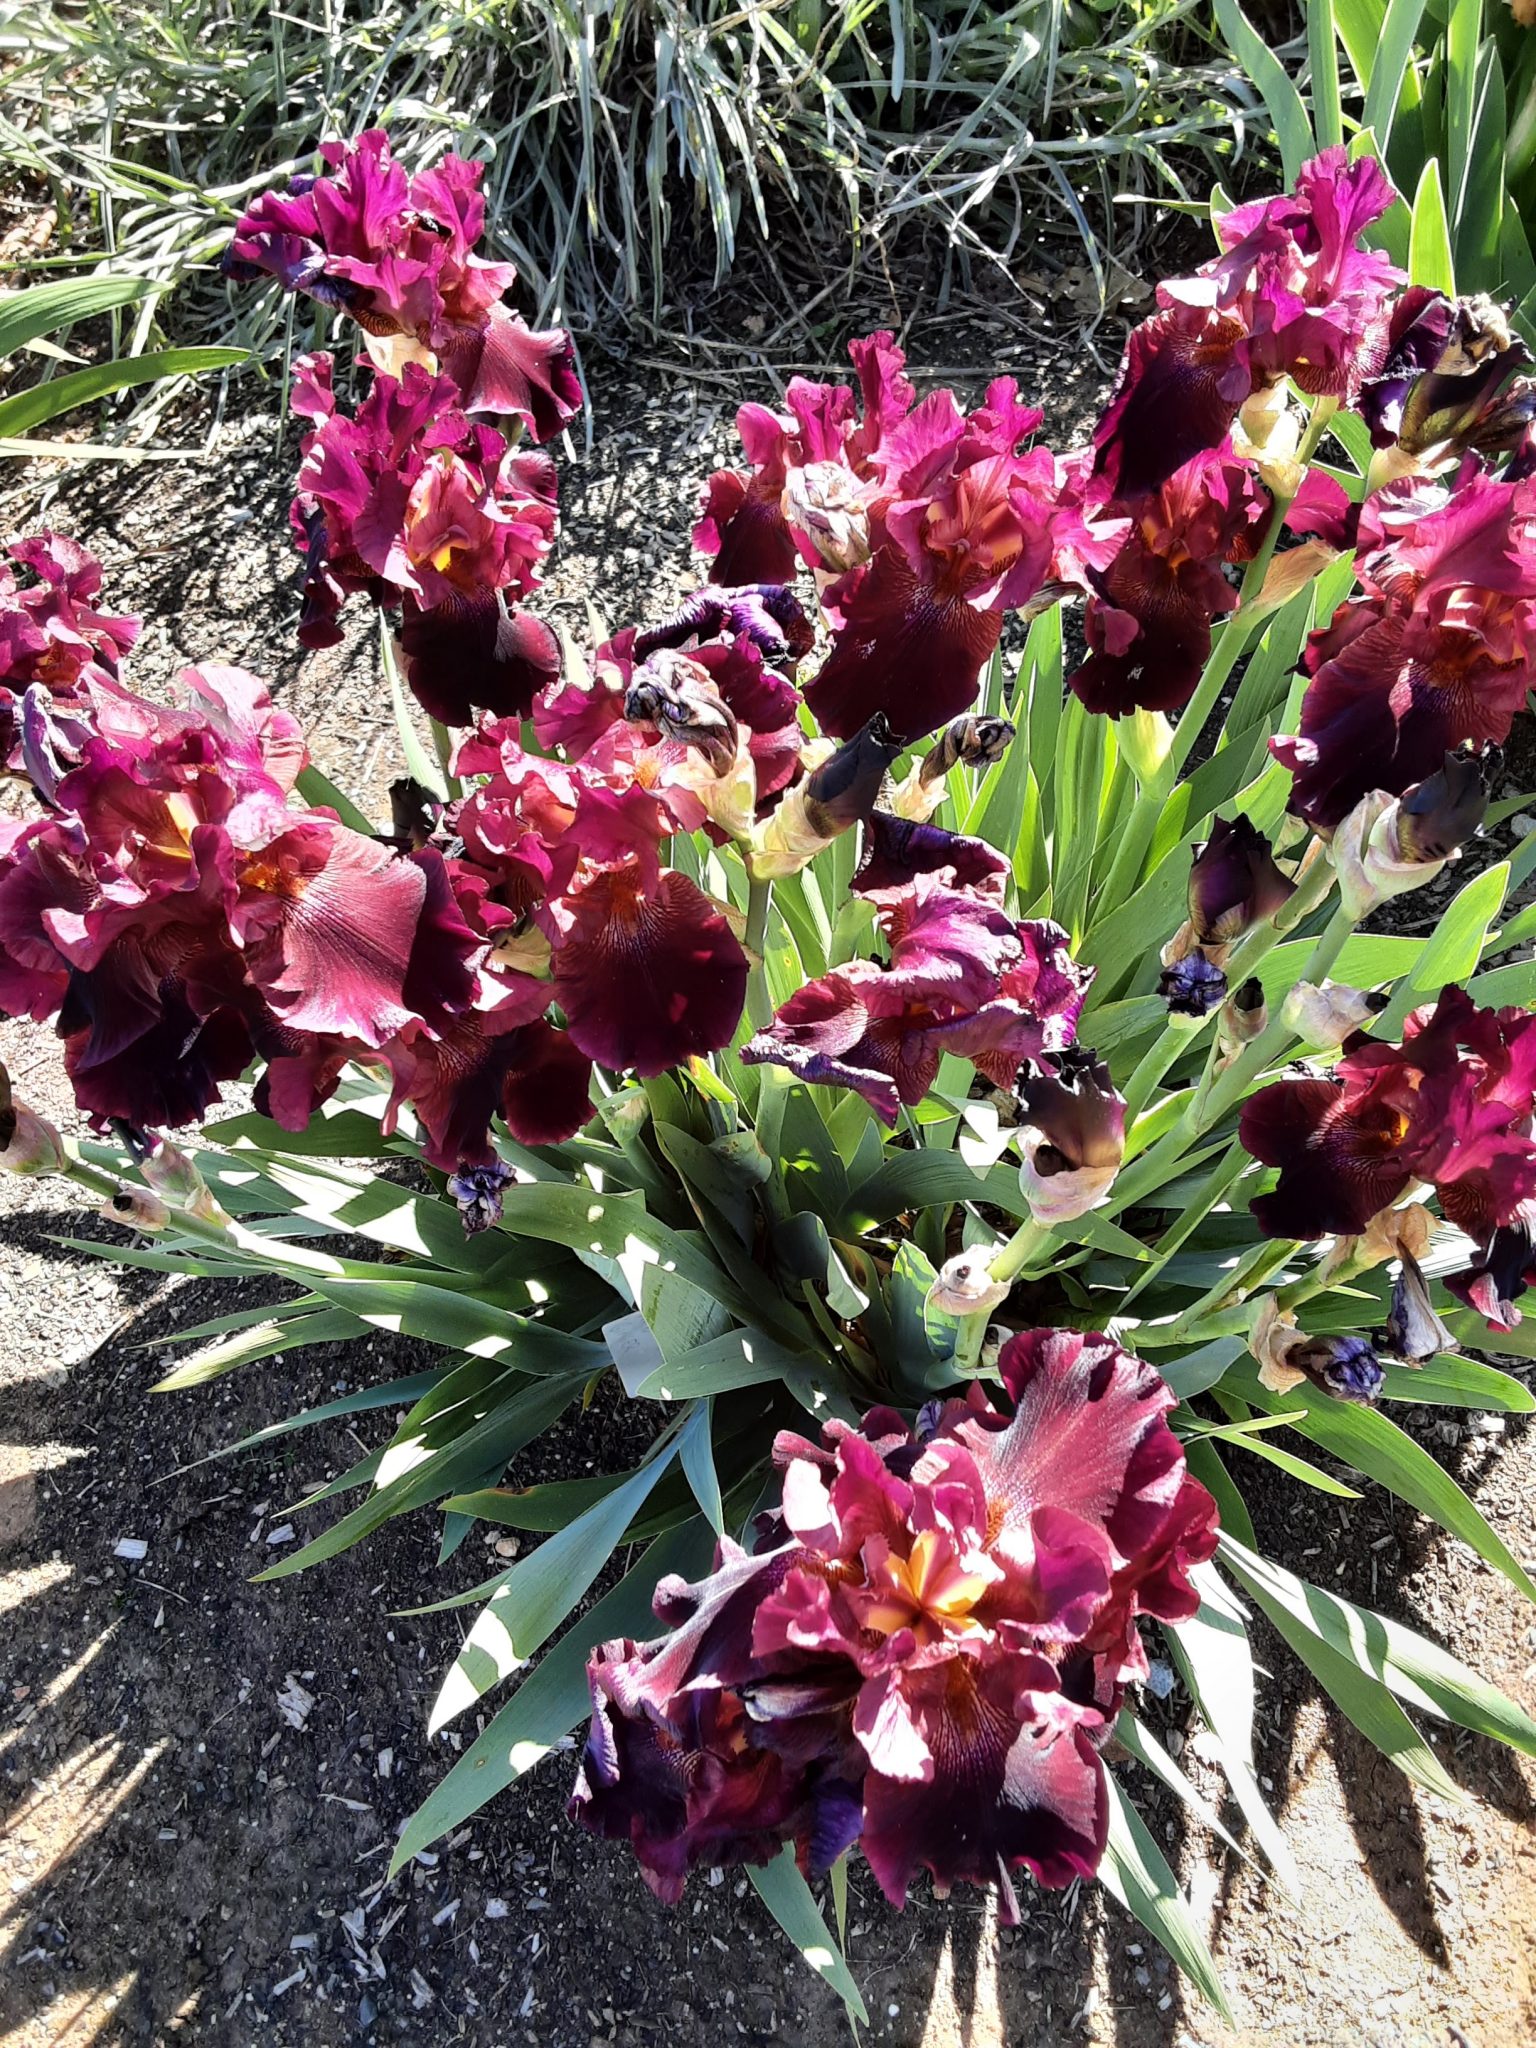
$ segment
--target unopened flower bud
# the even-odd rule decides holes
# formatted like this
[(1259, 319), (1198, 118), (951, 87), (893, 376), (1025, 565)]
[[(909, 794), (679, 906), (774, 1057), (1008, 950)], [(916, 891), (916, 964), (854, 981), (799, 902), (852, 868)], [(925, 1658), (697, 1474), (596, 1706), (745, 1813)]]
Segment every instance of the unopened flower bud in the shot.
[(1362, 991), (1344, 984), (1326, 981), (1320, 985), (1298, 981), (1284, 998), (1281, 1014), (1285, 1026), (1306, 1045), (1318, 1050), (1337, 1048), (1387, 1008), (1391, 998), (1387, 993)]
[(4, 1107), (0, 1111), (0, 1135), (4, 1141), (0, 1154), (0, 1170), (24, 1176), (35, 1176), (64, 1171), (67, 1160), (59, 1134), (53, 1124), (20, 1102), (10, 1099), (7, 1083)]
[(1399, 855), (1406, 860), (1442, 862), (1453, 857), (1480, 830), (1502, 762), (1502, 750), (1490, 746), (1478, 751), (1466, 746), (1446, 755), (1442, 769), (1406, 792), (1400, 800), (1397, 824), (1397, 840)]
[(930, 819), (945, 799), (947, 774), (957, 765), (986, 766), (1000, 759), (1015, 736), (1016, 728), (1002, 717), (966, 717), (955, 719), (921, 761), (888, 795), (885, 806), (895, 816), (921, 823)]
[(1105, 1200), (1124, 1157), (1126, 1101), (1115, 1088), (1108, 1067), (1090, 1048), (1074, 1046), (1053, 1057), (1055, 1070), (1029, 1074), (1019, 1083), (1019, 1145), (1023, 1160), (1019, 1180), (1035, 1221), (1049, 1225), (1076, 1219)]
[(871, 552), (867, 490), (861, 479), (842, 462), (818, 461), (788, 471), (780, 502), (786, 522), (809, 540), (827, 569), (843, 573), (868, 560)]
[(1478, 829), (1485, 814), (1492, 781), (1502, 761), (1498, 748), (1462, 749), (1446, 756), (1444, 768), (1395, 799), (1379, 789), (1367, 793), (1335, 830), (1330, 854), (1338, 871), (1341, 903), (1355, 922), (1384, 901), (1427, 884)]
[(1384, 1371), (1367, 1339), (1352, 1335), (1313, 1338), (1298, 1330), (1294, 1312), (1281, 1309), (1275, 1296), (1269, 1294), (1260, 1301), (1248, 1345), (1259, 1364), (1259, 1382), (1271, 1391), (1285, 1393), (1307, 1381), (1334, 1398), (1365, 1404), (1374, 1402), (1385, 1379)]
[(664, 738), (698, 751), (715, 774), (724, 774), (734, 765), (738, 750), (737, 724), (708, 671), (688, 657), (668, 649), (659, 649), (635, 670), (624, 700), (624, 716), (629, 722), (654, 725)]
[(1011, 1282), (993, 1280), (989, 1269), (997, 1248), (973, 1247), (948, 1260), (936, 1276), (928, 1297), (930, 1305), (939, 1312), (957, 1316), (968, 1316), (991, 1312), (1006, 1300), (1011, 1290)]
[(1214, 819), (1210, 839), (1195, 852), (1187, 885), (1189, 918), (1194, 938), (1202, 945), (1230, 945), (1254, 926), (1270, 920), (1294, 893), (1295, 883), (1276, 866), (1268, 841), (1246, 816), (1240, 814), (1232, 820)]
[(446, 1183), (447, 1191), (456, 1203), (466, 1236), (474, 1236), (494, 1226), (502, 1215), (504, 1189), (516, 1181), (515, 1171), (499, 1160), (477, 1165), (462, 1164)]
[(140, 1170), (153, 1192), (195, 1217), (225, 1228), (231, 1219), (213, 1195), (195, 1161), (168, 1138), (153, 1141), (139, 1163)]
[(891, 765), (903, 750), (903, 743), (893, 737), (882, 718), (876, 717), (805, 777), (803, 782), (787, 794), (760, 829), (748, 863), (759, 879), (796, 873), (837, 836), (872, 815)]
[(171, 1221), (171, 1209), (159, 1196), (143, 1188), (125, 1187), (109, 1200), (102, 1213), (127, 1228), (153, 1233), (164, 1230)]
[(1250, 977), (1232, 992), (1222, 1006), (1217, 1025), (1218, 1041), (1223, 1054), (1230, 1057), (1239, 1049), (1261, 1035), (1268, 1023), (1267, 1005), (1263, 986), (1256, 977)]
[(1394, 1282), (1386, 1327), (1386, 1340), (1392, 1352), (1407, 1364), (1416, 1365), (1441, 1353), (1458, 1351), (1460, 1344), (1433, 1307), (1425, 1275), (1414, 1256), (1404, 1248), (1400, 1253), (1400, 1270)]
[(397, 845), (418, 852), (433, 840), (443, 815), (444, 803), (438, 795), (413, 777), (401, 777), (392, 782), (389, 788), (392, 836)]
[(1002, 717), (964, 716), (951, 722), (922, 761), (919, 772), (923, 782), (931, 782), (944, 776), (958, 764), (973, 767), (989, 765), (1000, 760), (1016, 735), (1016, 726)]
[(1166, 967), (1159, 979), (1158, 991), (1171, 1013), (1200, 1017), (1207, 1015), (1224, 1001), (1227, 991), (1227, 978), (1223, 970), (1197, 948)]

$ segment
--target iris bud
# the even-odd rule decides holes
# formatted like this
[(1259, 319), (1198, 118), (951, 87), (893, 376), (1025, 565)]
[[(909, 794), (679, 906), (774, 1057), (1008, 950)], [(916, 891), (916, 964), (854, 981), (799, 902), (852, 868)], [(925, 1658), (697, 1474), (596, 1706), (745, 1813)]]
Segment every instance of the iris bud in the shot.
[(930, 1305), (941, 1313), (959, 1316), (989, 1313), (1005, 1301), (1011, 1290), (1011, 1282), (992, 1280), (989, 1269), (997, 1248), (973, 1247), (948, 1260), (938, 1273), (929, 1294)]
[(1247, 931), (1273, 917), (1294, 892), (1295, 883), (1277, 868), (1267, 839), (1241, 814), (1230, 821), (1214, 819), (1211, 837), (1196, 853), (1192, 861), (1188, 887), (1189, 922), (1194, 939), (1201, 945), (1230, 945)]
[(837, 750), (785, 796), (757, 834), (748, 864), (758, 879), (796, 873), (837, 836), (870, 816), (878, 802), (891, 765), (904, 749), (904, 743), (893, 736), (883, 718), (876, 717)]
[(1021, 1186), (1036, 1221), (1049, 1224), (1071, 1221), (1105, 1200), (1124, 1157), (1126, 1105), (1103, 1061), (1090, 1048), (1074, 1046), (1055, 1056), (1055, 1070), (1028, 1074), (1019, 1085)]
[(33, 1176), (65, 1171), (67, 1160), (59, 1134), (53, 1124), (22, 1103), (10, 1100), (7, 1087), (5, 1107), (0, 1113), (0, 1134), (5, 1138), (0, 1154), (0, 1170), (24, 1176)]
[(1262, 1034), (1268, 1023), (1267, 1005), (1263, 987), (1256, 977), (1248, 977), (1227, 999), (1222, 1008), (1218, 1022), (1218, 1034), (1222, 1051), (1229, 1055)]
[(1197, 948), (1164, 968), (1157, 989), (1171, 1013), (1199, 1017), (1206, 1016), (1224, 1001), (1227, 991), (1227, 979), (1223, 970)]
[(1284, 998), (1281, 1014), (1286, 1027), (1307, 1046), (1320, 1050), (1338, 1047), (1388, 1007), (1390, 1000), (1388, 993), (1363, 991), (1327, 980), (1320, 985), (1298, 981)]
[(1339, 875), (1341, 903), (1355, 922), (1385, 901), (1429, 882), (1477, 831), (1486, 812), (1491, 787), (1503, 760), (1499, 749), (1489, 746), (1480, 750), (1464, 747), (1446, 755), (1443, 769), (1397, 798), (1379, 790), (1369, 791), (1335, 830), (1330, 851)]
[(1480, 830), (1502, 761), (1501, 749), (1492, 746), (1479, 751), (1466, 746), (1446, 755), (1442, 769), (1408, 791), (1400, 800), (1397, 827), (1399, 855), (1406, 860), (1442, 862), (1452, 857)]

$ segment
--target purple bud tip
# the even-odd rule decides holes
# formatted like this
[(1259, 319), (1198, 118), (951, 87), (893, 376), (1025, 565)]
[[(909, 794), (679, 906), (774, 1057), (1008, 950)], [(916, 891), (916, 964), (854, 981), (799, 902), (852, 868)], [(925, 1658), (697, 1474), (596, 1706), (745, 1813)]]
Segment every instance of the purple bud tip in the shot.
[(447, 1190), (458, 1206), (466, 1236), (474, 1236), (494, 1226), (501, 1218), (503, 1191), (516, 1180), (514, 1172), (498, 1160), (479, 1165), (462, 1164), (457, 1172), (447, 1180)]
[(1385, 1373), (1370, 1343), (1363, 1337), (1347, 1335), (1312, 1339), (1288, 1353), (1288, 1362), (1298, 1367), (1317, 1385), (1338, 1398), (1368, 1404), (1375, 1400), (1384, 1382)]
[(1165, 970), (1159, 980), (1158, 991), (1171, 1013), (1200, 1017), (1208, 1014), (1221, 1005), (1227, 993), (1226, 974), (1197, 949)]

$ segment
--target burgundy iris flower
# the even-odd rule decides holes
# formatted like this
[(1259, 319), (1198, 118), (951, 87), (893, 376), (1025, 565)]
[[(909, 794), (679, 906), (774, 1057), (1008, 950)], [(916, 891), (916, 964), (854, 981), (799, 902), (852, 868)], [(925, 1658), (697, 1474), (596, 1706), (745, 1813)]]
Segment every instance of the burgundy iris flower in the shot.
[(748, 961), (726, 915), (687, 876), (661, 867), (659, 847), (674, 827), (669, 810), (621, 756), (561, 763), (525, 754), (516, 721), (484, 727), (459, 752), (461, 772), (488, 775), (453, 815), (465, 849), (457, 870), (464, 891), (474, 890), (474, 920), (497, 950), (533, 942), (544, 949), (552, 996), (564, 1009), (570, 1041), (589, 1061), (650, 1076), (730, 1042), (745, 1000)]
[(1126, 522), (1090, 511), (1083, 501), (1080, 475), (1041, 446), (1021, 452), (1021, 441), (1038, 426), (1039, 414), (1018, 404), (1012, 379), (989, 386), (986, 406), (965, 416), (947, 391), (935, 392), (912, 412), (881, 448), (870, 518), (871, 555), (839, 576), (822, 594), (834, 631), (829, 656), (805, 695), (823, 730), (845, 738), (878, 715), (908, 742), (920, 738), (967, 710), (975, 700), (981, 671), (998, 644), (1006, 612), (1028, 605), (1043, 589), (1086, 588), (1090, 572), (1106, 570), (1126, 535)]
[(306, 437), (291, 523), (306, 560), (305, 602), (299, 637), (310, 648), (334, 644), (342, 634), (336, 616), (348, 593), (363, 592), (379, 605), (401, 606), (407, 671), (413, 690), (431, 713), (451, 723), (467, 723), (478, 705), (500, 716), (526, 713), (536, 692), (559, 674), (558, 647), (547, 626), (505, 603), (533, 588), (557, 527), (555, 465), (542, 453), (513, 451), (500, 433), (465, 416), (454, 383), (408, 363), (402, 379), (376, 376), (354, 418), (337, 409), (330, 357), (318, 354), (296, 365), (293, 406), (315, 424)]
[(570, 1811), (592, 1832), (631, 1842), (652, 1890), (676, 1902), (693, 1867), (766, 1862), (791, 1841), (804, 1868), (822, 1871), (856, 1841), (888, 1898), (898, 1906), (923, 1868), (943, 1895), (959, 1882), (999, 1887), (1005, 1921), (1018, 1918), (1011, 1873), (1024, 1868), (1053, 1888), (1095, 1872), (1107, 1841), (1108, 1789), (1100, 1756), (1128, 1682), (1147, 1671), (1136, 1617), (1188, 1618), (1198, 1602), (1188, 1571), (1214, 1553), (1217, 1515), (1163, 1417), (1174, 1399), (1153, 1370), (1100, 1335), (1036, 1329), (1012, 1338), (999, 1357), (1005, 1404), (995, 1408), (976, 1385), (917, 1436), (890, 1410), (871, 1411), (860, 1430), (834, 1423), (819, 1444), (781, 1435), (782, 1508), (765, 1518), (755, 1554), (723, 1540), (712, 1575), (697, 1585), (664, 1580), (655, 1607), (667, 1633), (654, 1643), (608, 1642), (591, 1659), (592, 1724)]
[(1536, 1192), (1536, 1145), (1530, 1131), (1536, 1095), (1536, 1016), (1521, 1010), (1481, 1010), (1459, 989), (1447, 988), (1435, 1007), (1417, 1010), (1406, 1022), (1401, 1047), (1367, 1039), (1345, 1055), (1328, 1078), (1283, 1080), (1260, 1091), (1245, 1104), (1239, 1129), (1243, 1146), (1261, 1163), (1281, 1169), (1277, 1187), (1250, 1205), (1266, 1235), (1306, 1240), (1327, 1233), (1355, 1235), (1418, 1180), (1433, 1184), (1447, 1217), (1480, 1243), (1489, 1243)]
[(299, 291), (356, 319), (379, 366), (399, 375), (410, 361), (451, 378), (466, 410), (517, 417), (537, 441), (550, 438), (581, 408), (582, 396), (569, 338), (562, 330), (535, 331), (501, 302), (517, 277), (515, 265), (489, 262), (474, 251), (484, 231), (483, 164), (448, 155), (433, 170), (410, 177), (393, 158), (386, 134), (374, 129), (351, 143), (322, 144), (323, 174), (293, 180), (286, 192), (266, 192), (241, 218), (223, 264), (228, 275), (244, 281), (269, 274), (287, 291)]
[(1139, 708), (1168, 711), (1182, 707), (1192, 696), (1211, 648), (1211, 623), (1236, 608), (1237, 591), (1222, 573), (1222, 564), (1247, 561), (1255, 553), (1271, 514), (1270, 501), (1249, 466), (1226, 446), (1196, 455), (1153, 490), (1124, 508), (1132, 512), (1129, 534), (1106, 568), (1092, 574), (1084, 626), (1090, 654), (1070, 680), (1087, 709), (1117, 717)]
[(1159, 311), (1132, 332), (1115, 392), (1095, 436), (1098, 471), (1122, 501), (1151, 492), (1200, 452), (1221, 446), (1245, 400), (1288, 374), (1306, 392), (1349, 400), (1385, 360), (1388, 341), (1388, 300), (1403, 276), (1381, 254), (1360, 247), (1361, 234), (1390, 206), (1394, 195), (1379, 165), (1369, 156), (1349, 162), (1342, 147), (1325, 151), (1300, 168), (1293, 192), (1235, 209), (1216, 222), (1222, 251), (1192, 276), (1158, 286)]
[(497, 1113), (525, 1143), (562, 1141), (589, 1118), (590, 1059), (544, 1019), (552, 987), (502, 950), (483, 913), (485, 878), (427, 843), (409, 851), (350, 829), (328, 811), (296, 806), (292, 792), (306, 756), (298, 727), (255, 679), (229, 668), (184, 671), (185, 703), (163, 708), (83, 669), (81, 747), (50, 789), (51, 814), (0, 834), (0, 1009), (56, 1021), (78, 1105), (94, 1119), (144, 1129), (196, 1121), (253, 1061), (263, 1062), (256, 1105), (287, 1128), (301, 1129), (353, 1058), (385, 1065), (395, 1080), (391, 1119), (406, 1101), (417, 1111), (426, 1158), (447, 1170), (492, 1163), (491, 1118)]
[[(984, 872), (972, 886), (959, 886), (960, 873), (977, 874), (972, 842), (923, 827), (908, 842), (913, 876), (880, 886), (905, 866), (899, 851), (875, 852), (858, 885), (876, 906), (878, 924), (889, 945), (888, 963), (858, 959), (804, 986), (741, 1051), (744, 1062), (782, 1064), (803, 1082), (845, 1086), (858, 1092), (889, 1125), (928, 1094), (945, 1052), (968, 1059), (996, 1085), (1011, 1086), (1021, 1066), (1069, 1047), (1094, 971), (1073, 960), (1067, 933), (1049, 920), (1016, 922), (1003, 911), (1000, 873)], [(949, 862), (941, 864), (943, 838), (951, 840)]]
[(1451, 491), (1413, 478), (1386, 485), (1363, 506), (1356, 570), (1364, 594), (1345, 603), (1308, 644), (1304, 662), (1312, 679), (1301, 705), (1299, 734), (1272, 740), (1272, 752), (1295, 776), (1290, 808), (1317, 828), (1332, 829), (1373, 788), (1396, 794), (1433, 775), (1461, 742), (1503, 744), (1532, 684), (1531, 652), (1536, 640), (1536, 481), (1505, 482), (1474, 474)]
[(84, 704), (78, 687), (83, 677), (111, 681), (137, 637), (141, 621), (100, 611), (97, 604), (102, 580), (101, 564), (78, 543), (47, 530), (0, 549), (0, 763), (19, 773), (25, 766), (21, 745), (23, 696), (31, 687), (40, 690), (53, 712), (66, 717)]

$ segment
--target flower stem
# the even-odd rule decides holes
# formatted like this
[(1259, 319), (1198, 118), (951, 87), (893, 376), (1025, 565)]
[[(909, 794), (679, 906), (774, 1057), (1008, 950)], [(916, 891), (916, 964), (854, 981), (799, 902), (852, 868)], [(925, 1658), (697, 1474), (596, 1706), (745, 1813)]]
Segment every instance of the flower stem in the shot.
[(772, 1021), (774, 1009), (767, 983), (765, 954), (769, 914), (772, 900), (772, 880), (753, 876), (749, 878), (748, 900), (744, 941), (749, 961), (749, 973), (746, 997), (747, 1016), (754, 1032), (764, 1030)]

